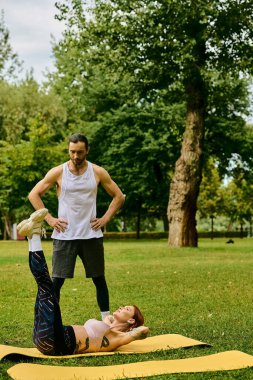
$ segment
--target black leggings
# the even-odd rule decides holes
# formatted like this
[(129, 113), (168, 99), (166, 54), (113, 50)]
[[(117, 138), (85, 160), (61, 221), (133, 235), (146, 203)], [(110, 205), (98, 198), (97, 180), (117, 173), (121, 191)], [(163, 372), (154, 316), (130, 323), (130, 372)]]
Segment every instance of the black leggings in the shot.
[(92, 278), (93, 282), (96, 287), (96, 291), (97, 301), (99, 307), (102, 313), (104, 311), (109, 311), (109, 294), (107, 285), (106, 280), (104, 276), (100, 276), (98, 277), (94, 277)]
[(55, 296), (53, 284), (49, 274), (48, 269), (43, 251), (37, 251), (35, 252), (29, 252), (29, 263), (31, 271), (38, 285), (38, 291), (35, 305), (34, 316), (34, 320), (33, 341), (39, 351), (48, 355), (66, 355), (73, 354), (76, 346), (76, 341), (74, 332), (72, 326), (63, 326), (59, 304)]
[[(101, 312), (105, 311), (109, 311), (109, 294), (105, 276), (101, 276), (97, 277), (92, 277), (93, 282), (96, 287), (96, 290), (97, 302)], [(52, 279), (55, 293), (58, 303), (60, 300), (60, 290), (65, 280), (64, 278), (53, 277)]]

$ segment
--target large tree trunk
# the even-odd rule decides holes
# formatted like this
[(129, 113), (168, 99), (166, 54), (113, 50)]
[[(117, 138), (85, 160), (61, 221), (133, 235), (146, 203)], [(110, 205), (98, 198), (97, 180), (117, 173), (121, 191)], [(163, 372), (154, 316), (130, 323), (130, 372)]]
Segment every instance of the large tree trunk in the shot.
[(169, 230), (169, 245), (180, 247), (189, 246), (196, 247), (198, 243), (196, 224), (197, 198), (199, 193), (199, 189), (202, 177), (202, 159), (204, 128), (204, 96), (203, 87), (198, 84), (188, 88), (188, 98), (186, 122), (186, 128), (184, 133), (180, 157), (176, 163), (174, 175), (171, 182), (168, 210)]

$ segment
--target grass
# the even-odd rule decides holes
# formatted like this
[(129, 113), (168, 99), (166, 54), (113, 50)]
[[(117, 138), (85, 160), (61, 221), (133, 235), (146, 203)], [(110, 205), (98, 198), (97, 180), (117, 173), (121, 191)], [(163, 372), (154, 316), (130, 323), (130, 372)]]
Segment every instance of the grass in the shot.
[[(42, 364), (76, 366), (101, 366), (149, 360), (160, 360), (192, 357), (236, 349), (253, 355), (253, 324), (252, 320), (253, 296), (253, 239), (234, 239), (235, 244), (226, 244), (226, 239), (200, 240), (198, 248), (168, 248), (166, 240), (146, 241), (105, 241), (106, 261), (106, 276), (110, 292), (111, 310), (117, 309), (118, 305), (136, 303), (145, 314), (145, 324), (150, 327), (151, 335), (170, 333), (177, 333), (212, 344), (211, 348), (199, 348), (183, 349), (137, 355), (115, 355), (111, 357), (85, 358), (54, 360), (24, 359), (22, 361)], [(28, 268), (26, 242), (0, 241), (0, 344), (28, 347), (33, 346), (32, 341), (33, 308), (36, 288), (35, 283)], [(96, 304), (94, 287), (91, 281), (84, 279), (84, 272), (80, 261), (78, 259), (74, 279), (66, 281), (61, 291), (61, 307), (64, 324), (81, 324), (89, 318), (101, 318)], [(150, 380), (186, 380), (206, 380), (253, 379), (253, 368), (235, 371), (192, 374), (179, 374), (149, 377)], [(10, 379), (5, 371), (17, 362), (7, 359), (0, 363), (1, 369), (0, 380)], [(49, 267), (51, 271), (51, 242), (44, 242), (43, 245)]]

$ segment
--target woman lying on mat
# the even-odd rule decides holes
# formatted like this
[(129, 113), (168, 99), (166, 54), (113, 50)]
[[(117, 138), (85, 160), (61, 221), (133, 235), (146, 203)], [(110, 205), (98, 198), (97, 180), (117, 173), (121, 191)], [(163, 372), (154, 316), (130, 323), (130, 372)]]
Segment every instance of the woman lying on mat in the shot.
[(17, 227), (18, 231), (21, 236), (27, 236), (29, 245), (29, 263), (31, 271), (37, 283), (38, 289), (37, 297), (35, 305), (35, 313), (33, 335), (33, 341), (39, 351), (47, 355), (67, 355), (91, 352), (104, 351), (113, 351), (119, 347), (127, 344), (133, 341), (146, 338), (149, 331), (148, 327), (143, 326), (144, 320), (142, 315), (138, 307), (134, 305), (121, 307), (114, 312), (112, 316), (107, 316), (103, 322), (95, 319), (91, 319), (85, 322), (84, 326), (63, 326), (62, 321), (60, 307), (55, 295), (52, 281), (49, 274), (44, 254), (42, 249), (40, 236), (42, 223), (48, 211), (47, 209), (40, 209), (31, 214), (30, 218), (21, 222)]

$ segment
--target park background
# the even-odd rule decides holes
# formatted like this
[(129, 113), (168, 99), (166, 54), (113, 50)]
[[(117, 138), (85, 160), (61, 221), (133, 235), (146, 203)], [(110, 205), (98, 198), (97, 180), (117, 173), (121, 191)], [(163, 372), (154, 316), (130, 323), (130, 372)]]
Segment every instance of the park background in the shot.
[[(229, 349), (238, 349), (252, 354), (252, 214), (253, 208), (252, 147), (253, 135), (252, 118), (253, 22), (253, 1), (136, 1), (98, 1), (92, 4), (77, 0), (56, 2), (55, 14), (60, 23), (65, 24), (62, 39), (51, 46), (56, 68), (45, 76), (43, 83), (38, 83), (29, 71), (21, 81), (18, 74), (23, 66), (10, 43), (8, 27), (2, 14), (0, 29), (1, 54), (0, 61), (0, 201), (1, 319), (1, 343), (31, 347), (31, 325), (35, 287), (27, 268), (26, 241), (12, 241), (14, 224), (26, 217), (32, 210), (27, 198), (28, 193), (50, 168), (68, 160), (67, 138), (77, 131), (87, 135), (90, 142), (89, 160), (106, 168), (126, 195), (125, 206), (106, 227), (106, 256), (108, 279), (114, 307), (123, 301), (133, 300), (143, 308), (152, 335), (176, 332), (214, 345), (207, 351), (192, 349), (125, 358), (73, 361), (64, 361), (62, 365), (96, 365), (161, 358), (189, 357)], [(97, 313), (92, 291), (83, 280), (82, 267), (77, 265), (76, 277), (65, 285), (62, 305), (64, 321), (75, 319), (77, 324)], [(176, 379), (253, 379), (251, 369), (223, 374), (178, 375)], [(98, 199), (98, 217), (107, 209), (110, 198), (100, 189)], [(57, 200), (53, 189), (45, 197), (45, 204), (54, 215), (57, 211)], [(44, 242), (49, 266), (51, 255), (51, 242)], [(84, 299), (87, 307), (80, 316), (80, 299)], [(4, 370), (14, 364), (8, 361), (1, 365)], [(4, 371), (1, 378), (8, 379)], [(160, 376), (168, 379), (174, 376)]]
[[(207, 4), (201, 2), (146, 2), (134, 1), (127, 5), (117, 1), (88, 3), (76, 0), (56, 3), (55, 16), (64, 26), (61, 41), (52, 41), (52, 51), (55, 61), (55, 69), (46, 75), (43, 83), (37, 83), (32, 72), (26, 72), (24, 79), (19, 80), (22, 63), (11, 47), (9, 32), (2, 13), (0, 35), (1, 42), (0, 89), (0, 174), (1, 178), (0, 197), (0, 239), (12, 238), (12, 226), (32, 211), (26, 195), (51, 167), (68, 160), (67, 141), (70, 134), (78, 131), (86, 134), (90, 141), (89, 160), (105, 167), (127, 196), (124, 208), (106, 227), (106, 231), (134, 231), (139, 238), (141, 232), (170, 231), (169, 244), (179, 246), (197, 246), (196, 230), (211, 234), (235, 232), (239, 236), (252, 236), (252, 126), (249, 121), (251, 115), (252, 51), (252, 6), (249, 1), (225, 2), (213, 1)], [(44, 201), (52, 214), (57, 212), (57, 201), (53, 190)], [(98, 215), (103, 213), (110, 200), (102, 191), (98, 198)], [(179, 219), (181, 226), (174, 226)]]

